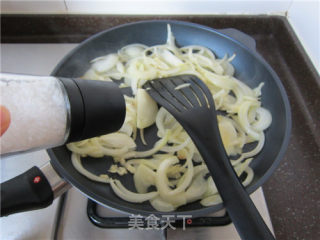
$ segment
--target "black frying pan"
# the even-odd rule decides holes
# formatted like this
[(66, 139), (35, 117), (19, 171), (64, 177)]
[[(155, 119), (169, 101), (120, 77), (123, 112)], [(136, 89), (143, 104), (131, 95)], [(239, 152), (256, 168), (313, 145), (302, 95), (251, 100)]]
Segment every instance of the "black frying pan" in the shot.
[[(90, 60), (116, 51), (127, 44), (136, 43), (142, 43), (150, 46), (165, 43), (167, 35), (167, 23), (171, 24), (172, 31), (179, 46), (194, 45), (200, 45), (210, 48), (221, 59), (226, 53), (230, 56), (235, 52), (237, 56), (232, 63), (236, 70), (235, 76), (251, 87), (255, 87), (262, 82), (266, 83), (262, 89), (262, 105), (271, 111), (273, 119), (272, 125), (266, 132), (266, 140), (264, 148), (254, 159), (251, 164), (255, 174), (253, 181), (246, 189), (249, 193), (253, 192), (267, 180), (279, 164), (288, 144), (291, 126), (291, 117), (288, 99), (280, 80), (271, 68), (255, 51), (254, 40), (240, 32), (232, 30), (226, 31), (241, 41), (240, 42), (208, 27), (185, 22), (173, 21), (144, 21), (118, 26), (95, 35), (82, 43), (65, 57), (53, 71), (52, 75), (64, 77), (81, 77), (90, 66)], [(64, 146), (48, 150), (53, 168), (57, 171), (62, 178), (77, 188), (90, 198), (103, 205), (125, 212), (146, 215), (163, 213), (157, 211), (147, 202), (139, 204), (127, 202), (116, 196), (109, 185), (91, 181), (76, 171), (71, 162), (71, 152)], [(202, 207), (198, 201), (178, 208), (173, 214), (191, 215), (194, 217), (206, 215), (224, 208), (222, 204), (209, 207)], [(98, 159), (92, 158), (83, 158), (83, 164), (87, 169), (96, 174), (105, 173), (113, 161), (108, 161), (108, 157)], [(145, 147), (137, 137), (138, 150), (143, 150), (152, 146), (156, 139), (155, 134), (155, 127), (151, 127), (145, 130), (145, 137), (149, 145)], [(135, 191), (131, 175), (128, 174), (120, 178), (122, 183), (131, 190)]]

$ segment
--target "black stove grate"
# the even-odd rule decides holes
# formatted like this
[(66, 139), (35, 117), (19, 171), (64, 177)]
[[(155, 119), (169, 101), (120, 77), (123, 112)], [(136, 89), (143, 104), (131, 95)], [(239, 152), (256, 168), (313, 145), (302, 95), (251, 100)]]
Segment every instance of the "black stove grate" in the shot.
[[(97, 203), (89, 199), (88, 198), (87, 209), (87, 214), (90, 221), (96, 226), (100, 228), (127, 228), (127, 229), (131, 227), (130, 222), (130, 217), (104, 217), (100, 216), (97, 212)], [(227, 213), (223, 216), (219, 217), (214, 217), (210, 216), (193, 218), (181, 219), (177, 219), (170, 224), (176, 228), (183, 228), (185, 225), (185, 228), (194, 227), (204, 227), (223, 226), (227, 225), (231, 223), (231, 221)], [(147, 228), (147, 220), (142, 218), (143, 224), (143, 228)], [(163, 227), (160, 221), (157, 227), (159, 228)]]

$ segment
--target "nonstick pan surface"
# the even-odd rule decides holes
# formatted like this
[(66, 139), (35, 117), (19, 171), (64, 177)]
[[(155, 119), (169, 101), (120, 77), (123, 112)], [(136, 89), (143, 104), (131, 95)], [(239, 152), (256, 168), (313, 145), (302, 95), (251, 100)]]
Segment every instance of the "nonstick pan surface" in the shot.
[[(268, 64), (258, 54), (241, 43), (208, 27), (186, 22), (172, 21), (143, 21), (122, 25), (97, 34), (83, 42), (63, 59), (53, 71), (52, 75), (64, 77), (81, 77), (90, 66), (90, 60), (100, 56), (115, 52), (125, 45), (136, 43), (141, 43), (149, 46), (166, 43), (167, 33), (167, 24), (171, 25), (172, 31), (179, 46), (198, 45), (210, 48), (217, 57), (221, 58), (227, 53), (230, 57), (234, 52), (237, 56), (232, 62), (235, 68), (235, 76), (251, 87), (256, 87), (262, 82), (266, 83), (262, 89), (262, 106), (270, 110), (273, 118), (272, 124), (265, 133), (266, 139), (263, 150), (255, 157), (251, 164), (255, 174), (253, 181), (246, 189), (249, 193), (253, 192), (266, 181), (277, 167), (288, 145), (291, 126), (291, 117), (288, 99), (280, 80)], [(145, 215), (153, 214), (160, 215), (148, 202), (138, 204), (125, 201), (115, 195), (110, 185), (91, 181), (76, 171), (71, 162), (71, 152), (64, 146), (48, 150), (52, 164), (62, 177), (90, 198), (101, 204), (123, 212)], [(202, 207), (198, 201), (178, 208), (173, 214), (201, 216), (217, 211), (223, 208), (222, 204), (209, 207)], [(97, 174), (106, 173), (113, 161), (110, 157), (96, 158), (82, 158), (83, 165), (91, 172)], [(156, 139), (156, 127), (151, 127), (145, 130), (145, 136), (148, 146), (144, 146), (137, 137), (138, 150), (145, 150), (152, 147)], [(131, 190), (135, 191), (132, 174), (128, 174), (119, 178), (124, 185)]]

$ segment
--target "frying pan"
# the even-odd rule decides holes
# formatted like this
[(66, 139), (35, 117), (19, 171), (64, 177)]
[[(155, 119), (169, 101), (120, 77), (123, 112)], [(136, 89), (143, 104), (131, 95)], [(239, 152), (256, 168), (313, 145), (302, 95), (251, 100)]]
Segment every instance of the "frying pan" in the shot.
[[(251, 164), (255, 174), (253, 181), (246, 189), (249, 193), (253, 192), (265, 182), (275, 170), (284, 154), (288, 144), (291, 127), (291, 115), (288, 99), (281, 81), (272, 69), (255, 50), (254, 40), (242, 33), (234, 30), (226, 30), (226, 34), (231, 34), (242, 42), (240, 42), (216, 30), (196, 24), (177, 21), (143, 21), (123, 25), (98, 33), (82, 43), (65, 57), (57, 66), (51, 74), (62, 77), (81, 77), (90, 66), (90, 60), (100, 56), (115, 52), (124, 46), (133, 43), (141, 43), (149, 46), (166, 43), (167, 33), (167, 24), (170, 24), (178, 46), (195, 45), (200, 45), (210, 48), (217, 57), (221, 58), (227, 53), (230, 57), (234, 52), (237, 56), (232, 62), (235, 68), (235, 76), (251, 87), (256, 87), (262, 82), (266, 83), (262, 89), (262, 105), (271, 112), (273, 119), (272, 123), (265, 133), (266, 139), (264, 147), (260, 153), (255, 157)], [(53, 198), (59, 196), (70, 184), (77, 188), (84, 194), (98, 203), (122, 212), (145, 215), (153, 214), (157, 215), (166, 214), (157, 211), (147, 202), (139, 204), (127, 202), (116, 196), (109, 185), (91, 181), (76, 171), (71, 162), (71, 152), (64, 146), (47, 150), (51, 160), (43, 176), (47, 186), (40, 189), (48, 195), (25, 204), (19, 199), (19, 207), (15, 207), (15, 201), (6, 207), (4, 215), (46, 206), (52, 203)], [(182, 215), (203, 216), (222, 209), (222, 204), (206, 207), (201, 206), (199, 202), (194, 202), (181, 207), (169, 214)], [(97, 158), (83, 158), (83, 165), (90, 171), (96, 174), (106, 173), (112, 161), (109, 157)], [(145, 130), (145, 136), (148, 146), (144, 146), (137, 137), (138, 150), (145, 150), (151, 147), (156, 140), (156, 127), (150, 127)], [(131, 174), (120, 177), (121, 182), (130, 190), (135, 191)], [(53, 175), (56, 171), (65, 182), (64, 184), (56, 182), (54, 192), (51, 190), (54, 180), (48, 179), (48, 175)], [(11, 199), (19, 195), (10, 193), (7, 199)], [(27, 179), (32, 182), (33, 173)], [(31, 193), (34, 194), (35, 188), (31, 187)], [(36, 173), (42, 176), (40, 171)]]

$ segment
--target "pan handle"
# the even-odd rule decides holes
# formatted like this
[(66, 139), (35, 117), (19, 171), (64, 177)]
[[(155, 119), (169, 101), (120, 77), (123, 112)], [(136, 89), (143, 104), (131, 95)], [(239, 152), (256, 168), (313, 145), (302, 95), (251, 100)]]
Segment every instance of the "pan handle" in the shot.
[(7, 216), (11, 214), (21, 212), (43, 208), (50, 206), (54, 199), (69, 189), (71, 185), (65, 181), (58, 175), (49, 162), (39, 169), (37, 166), (33, 167), (27, 171), (16, 177), (5, 182), (1, 183), (1, 204), (1, 216)]

